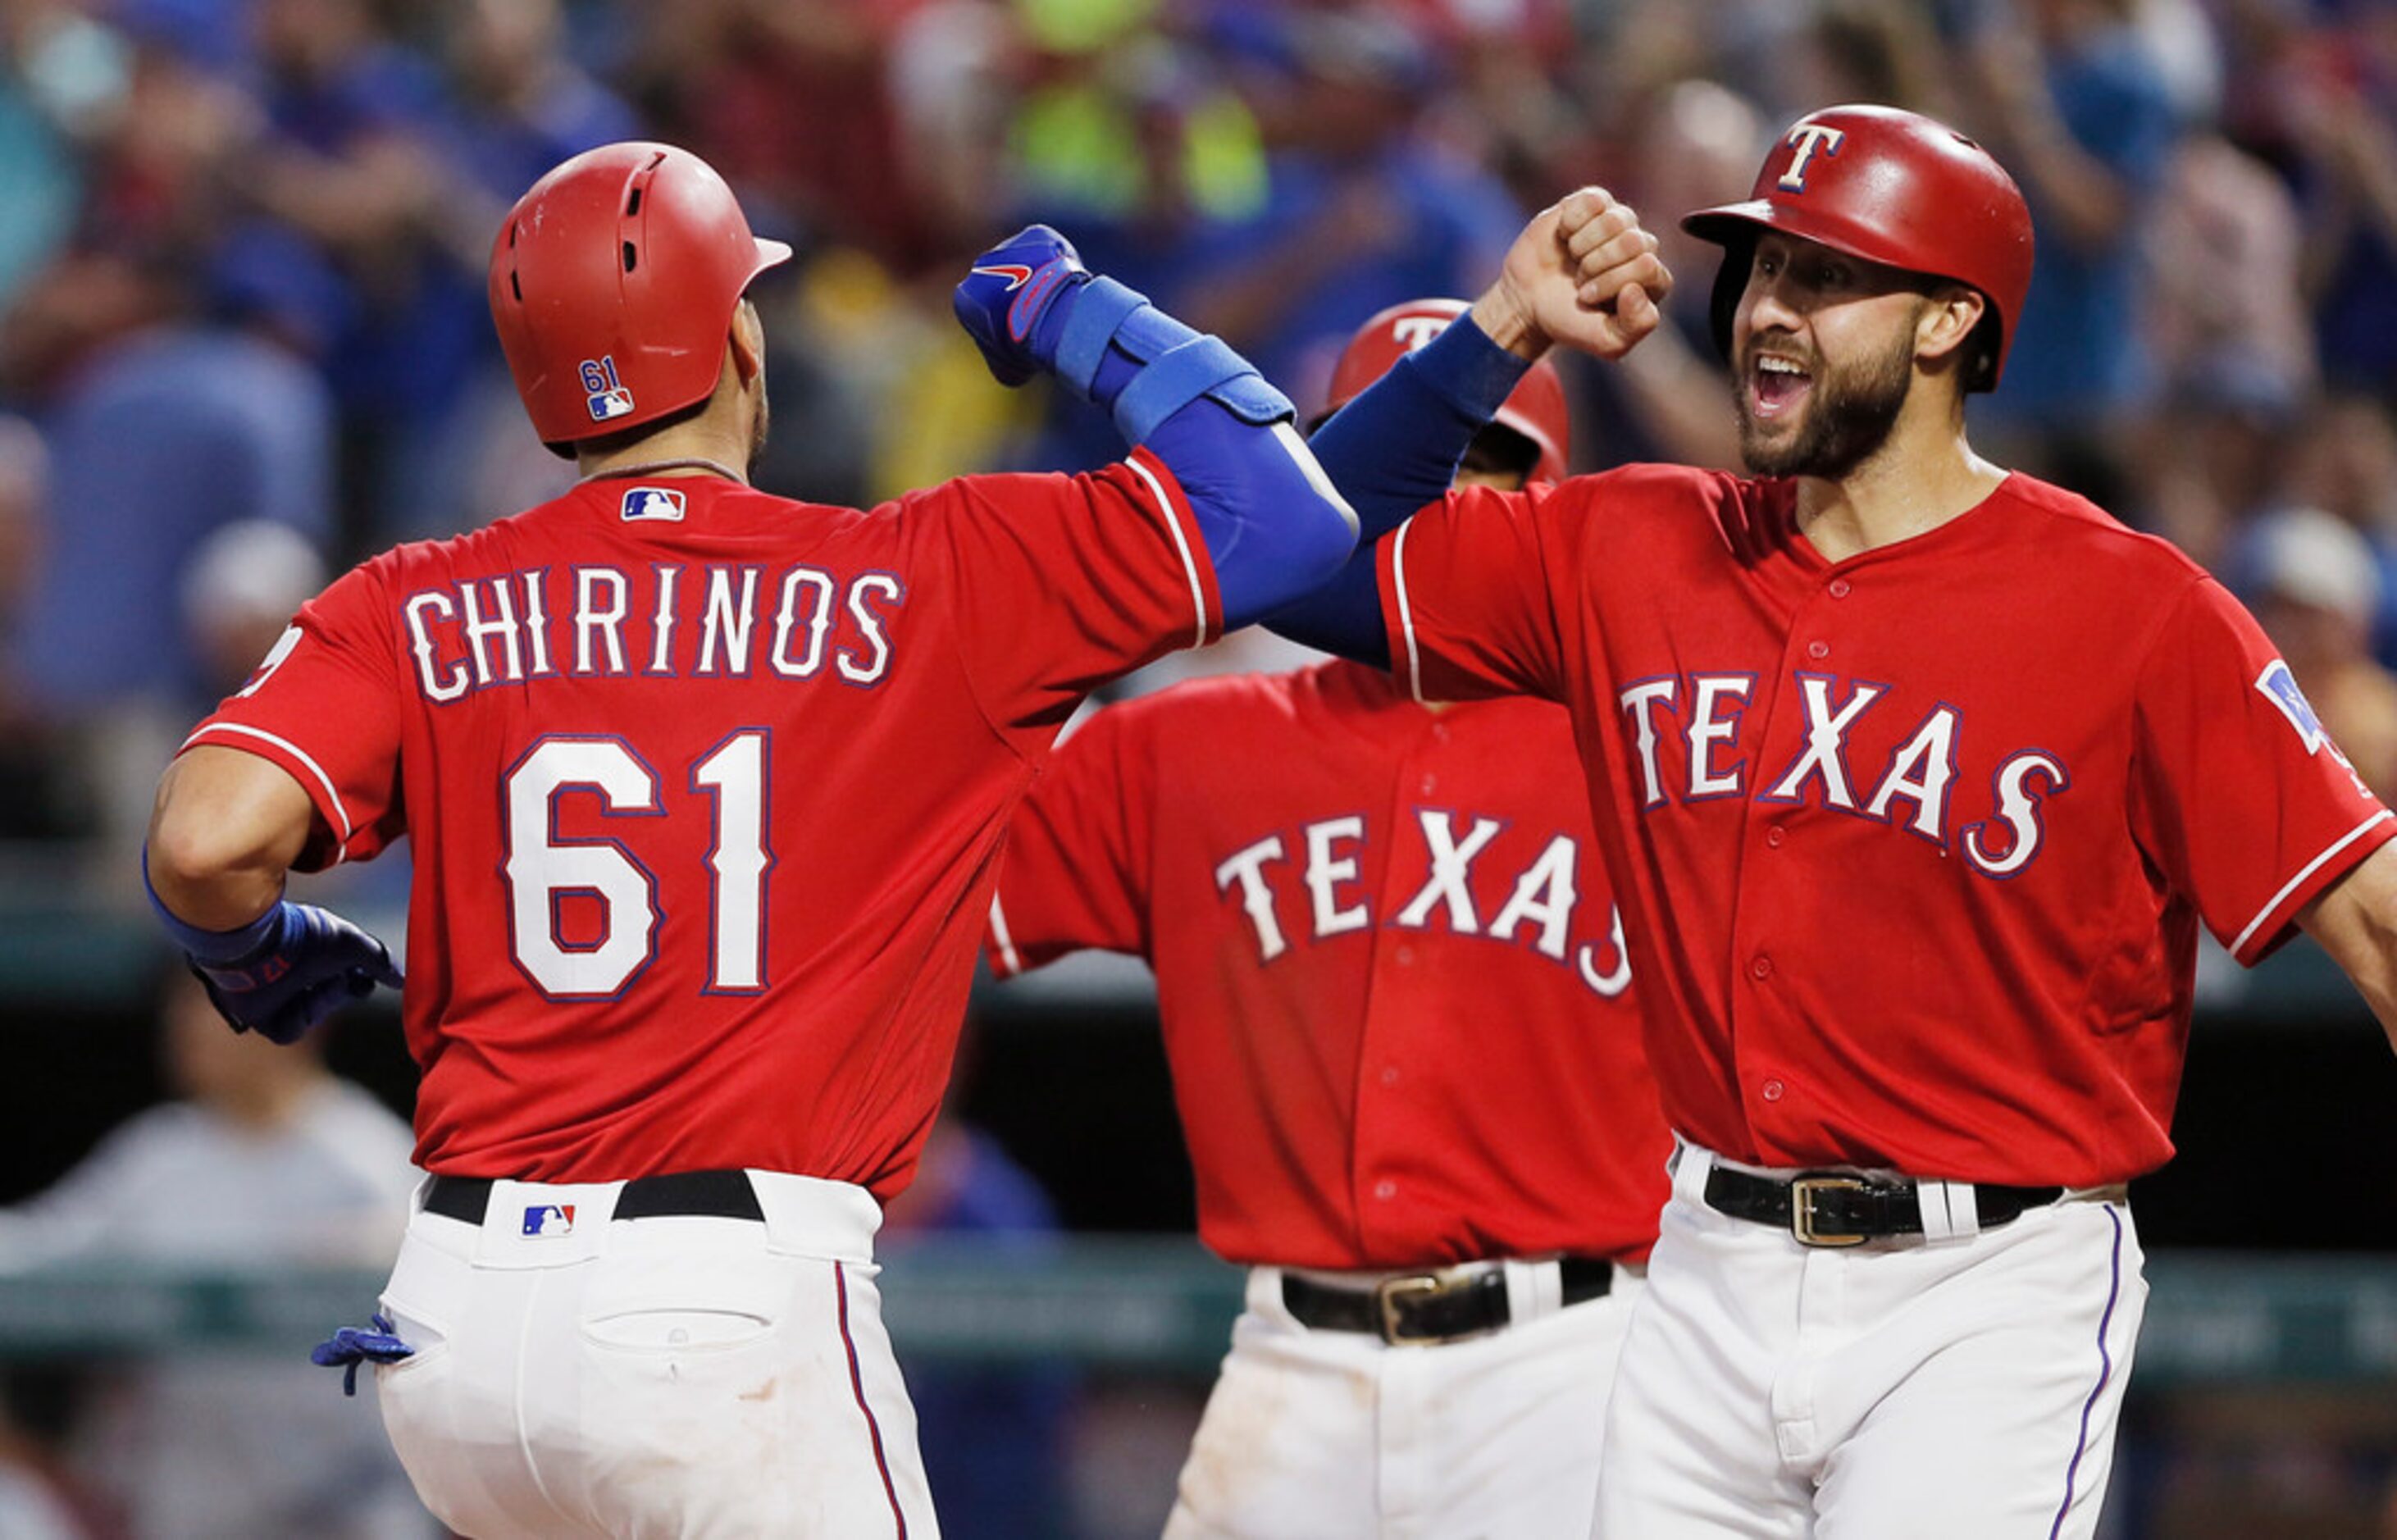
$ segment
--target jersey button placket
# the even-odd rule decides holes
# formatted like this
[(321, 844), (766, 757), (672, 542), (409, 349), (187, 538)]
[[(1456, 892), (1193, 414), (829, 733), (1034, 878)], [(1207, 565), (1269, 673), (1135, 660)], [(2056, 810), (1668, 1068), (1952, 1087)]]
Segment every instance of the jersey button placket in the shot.
[(1410, 1017), (1421, 1013), (1413, 1002), (1412, 983), (1399, 976), (1417, 961), (1413, 934), (1391, 921), (1413, 896), (1425, 873), (1424, 838), (1417, 817), (1416, 788), (1431, 784), (1429, 732), (1386, 745), (1391, 765), (1384, 819), (1388, 846), (1372, 907), (1373, 918), (1368, 934), (1373, 956), (1359, 1043), (1356, 1125), (1351, 1145), (1355, 1164), (1352, 1192), (1361, 1238), (1370, 1244), (1388, 1238), (1381, 1210), (1397, 1199), (1398, 1185), (1391, 1177), (1373, 1175), (1400, 1141), (1412, 1087), (1399, 1067), (1417, 1050), (1407, 1035)]

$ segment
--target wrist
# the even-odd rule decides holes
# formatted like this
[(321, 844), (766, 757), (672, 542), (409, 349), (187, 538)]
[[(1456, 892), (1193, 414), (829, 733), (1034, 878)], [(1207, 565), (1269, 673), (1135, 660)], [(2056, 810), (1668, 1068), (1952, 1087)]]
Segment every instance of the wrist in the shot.
[(1468, 314), (1474, 324), (1491, 342), (1528, 363), (1537, 361), (1548, 349), (1551, 340), (1535, 325), (1528, 312), (1502, 284), (1493, 286), (1476, 301)]
[(1024, 348), (1042, 368), (1054, 371), (1058, 366), (1058, 352), (1069, 317), (1074, 314), (1080, 292), (1091, 282), (1094, 275), (1084, 270), (1056, 264), (1053, 273), (1045, 273), (1033, 283), (1045, 285), (1044, 291), (1030, 298), (1037, 308), (1023, 333)]

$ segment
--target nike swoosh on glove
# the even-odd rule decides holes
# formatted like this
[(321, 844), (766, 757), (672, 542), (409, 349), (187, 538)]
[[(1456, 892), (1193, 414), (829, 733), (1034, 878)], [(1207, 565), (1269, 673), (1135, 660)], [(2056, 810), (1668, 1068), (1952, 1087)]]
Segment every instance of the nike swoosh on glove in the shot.
[(957, 319), (980, 349), (996, 380), (1011, 387), (1054, 366), (1055, 327), (1044, 337), (1040, 327), (1060, 294), (1091, 278), (1072, 244), (1052, 227), (1035, 223), (984, 253), (954, 291), (953, 308)]

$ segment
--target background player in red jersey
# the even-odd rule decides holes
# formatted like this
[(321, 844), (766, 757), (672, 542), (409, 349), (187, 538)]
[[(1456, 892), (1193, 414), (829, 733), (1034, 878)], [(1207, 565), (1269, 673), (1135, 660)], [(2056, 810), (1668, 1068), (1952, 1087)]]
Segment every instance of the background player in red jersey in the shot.
[(2350, 971), (2387, 1024), (2397, 1022), (2397, 824), (2356, 779), (2256, 625), (2194, 562), (2072, 495), (1976, 457), (1963, 431), (1966, 394), (1997, 385), (2031, 270), (2031, 223), (2015, 183), (1980, 147), (1934, 121), (1882, 107), (1841, 107), (1801, 118), (1774, 145), (1748, 200), (1690, 216), (1684, 228), (1727, 248), (1713, 301), (1751, 477), (1640, 465), (1520, 494), (1440, 491), (1457, 449), (1551, 338), (1618, 355), (1655, 324), (1654, 237), (1600, 190), (1579, 192), (1532, 222), (1473, 311), (1324, 428), (1315, 447), (1380, 545), (1305, 608), (1299, 634), (1390, 664), (1417, 693), (1524, 691), (1568, 704), (1628, 935), (1652, 1064), (1681, 1146), (1649, 1279), (1621, 1359), (1598, 1510), (1604, 1535), (2089, 1535), (2096, 1523), (2145, 1289), (2123, 1185), (2163, 1163), (2189, 1018), (2198, 924), (2251, 964), (2305, 927)]
[(469, 1535), (933, 1533), (907, 1398), (879, 1322), (871, 1255), (880, 1200), (907, 1184), (948, 1070), (1006, 816), (1084, 692), (1098, 681), (1257, 615), (1345, 556), (1354, 526), (1291, 428), (1289, 405), (1232, 354), (1083, 269), (1061, 236), (1036, 225), (978, 262), (955, 301), (998, 376), (1012, 383), (1041, 368), (1112, 413), (1135, 452), (1096, 475), (971, 477), (865, 514), (758, 495), (743, 475), (767, 425), (762, 328), (743, 290), (788, 248), (755, 238), (723, 181), (686, 152), (634, 142), (581, 154), (538, 181), (507, 218), (491, 253), (490, 305), (534, 429), (583, 473), (569, 494), (458, 540), (400, 547), (354, 570), (309, 605), (247, 688), (201, 725), (163, 781), (146, 858), (161, 916), (233, 1022), (288, 1039), (346, 995), (396, 979), (380, 944), (324, 912), (280, 899), (285, 871), (363, 858), (415, 835), (406, 1030), (421, 1069), (416, 1158), (431, 1172), (383, 1302), (394, 1326), (328, 1345), (328, 1357), (374, 1356), (387, 1427), (429, 1507)]
[[(1093, 946), (1144, 956), (1157, 975), (1164, 1038), (1197, 1184), (1200, 1237), (1218, 1255), (1252, 1267), (1246, 1306), (1183, 1472), (1169, 1537), (1584, 1536), (1587, 1533), (1613, 1366), (1665, 1194), (1666, 1131), (1625, 993), (1632, 975), (1597, 858), (1564, 712), (1522, 699), (1427, 708), (1373, 670), (1340, 661), (1299, 672), (1198, 680), (1099, 712), (1070, 737), (1013, 820), (985, 951), (1002, 978)], [(1508, 489), (1561, 475), (1569, 439), (1561, 383), (1545, 364), (1531, 370), (1466, 452), (1460, 482)], [(1433, 300), (1386, 309), (1356, 333), (1334, 371), (1335, 406), (1448, 325), (1464, 303)]]

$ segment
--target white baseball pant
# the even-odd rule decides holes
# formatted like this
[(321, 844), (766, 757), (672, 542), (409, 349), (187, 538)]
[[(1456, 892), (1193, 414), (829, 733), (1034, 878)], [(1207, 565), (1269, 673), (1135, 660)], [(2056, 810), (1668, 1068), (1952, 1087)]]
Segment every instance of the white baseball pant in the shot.
[(1705, 1179), (1718, 1157), (1684, 1145), (1645, 1291), (1630, 1324), (1608, 1418), (1608, 1450), (1594, 1534), (1622, 1540), (1739, 1536), (1746, 1540), (2058, 1540), (2093, 1534), (2110, 1470), (2118, 1416), (2147, 1295), (2139, 1244), (2120, 1188), (2073, 1194), (1993, 1228), (1881, 1239), (1839, 1250), (1801, 1246), (1788, 1229), (1721, 1214), (1704, 1203)]
[(385, 1427), (421, 1497), (441, 1521), (475, 1540), (605, 1536), (615, 1540), (774, 1535), (841, 1540), (935, 1540), (937, 1533), (910, 1403), (879, 1318), (872, 1250), (879, 1206), (862, 1187), (786, 1174), (749, 1172), (765, 1221), (678, 1214), (610, 1222), (620, 1184), (560, 1185), (495, 1182), (481, 1225), (421, 1211), (413, 1216), (382, 1306), (415, 1356), (375, 1371)]
[[(1560, 1307), (1554, 1263), (1507, 1262), (1510, 1324), (1488, 1333), (1434, 1345), (1390, 1345), (1365, 1332), (1309, 1329), (1292, 1318), (1283, 1301), (1280, 1268), (1252, 1268), (1241, 1314), (1182, 1474), (1165, 1540), (1583, 1540), (1588, 1530), (1614, 1361), (1640, 1285), (1640, 1269), (1618, 1266), (1607, 1295)], [(1316, 1280), (1365, 1289), (1394, 1273), (1307, 1273)]]

